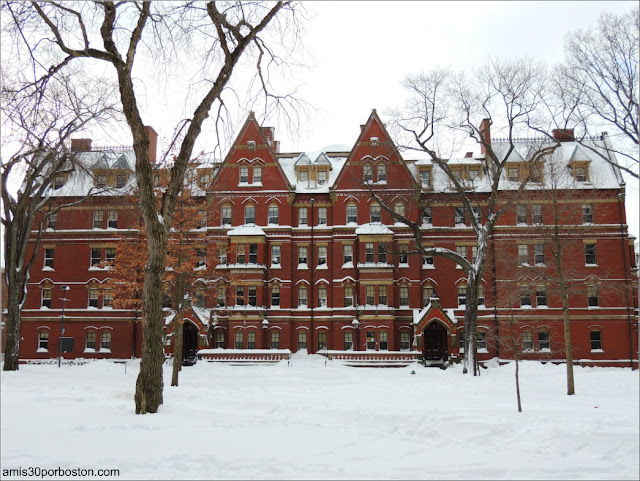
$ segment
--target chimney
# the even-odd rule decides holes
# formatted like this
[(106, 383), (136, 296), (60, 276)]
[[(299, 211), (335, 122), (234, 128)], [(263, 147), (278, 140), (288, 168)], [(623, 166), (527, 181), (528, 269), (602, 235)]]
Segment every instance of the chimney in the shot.
[[(482, 120), (479, 128), (481, 137), (486, 143), (491, 144), (490, 126), (491, 124), (491, 120), (486, 118)], [(486, 149), (484, 143), (481, 146), (481, 153), (486, 155)]]
[(91, 147), (92, 141), (91, 139), (72, 139), (71, 142), (71, 150), (76, 152), (91, 151)]
[(574, 133), (574, 129), (552, 129), (552, 134), (554, 139), (560, 142), (575, 141)]
[(465, 154), (465, 158), (472, 158), (473, 156), (473, 152), (468, 152)]
[(269, 145), (273, 145), (274, 132), (274, 128), (272, 127), (261, 127), (261, 132), (266, 139)]
[(363, 124), (360, 125), (361, 133), (365, 131), (364, 130), (365, 125)]
[(280, 141), (274, 141), (273, 144), (273, 149), (274, 153), (279, 153), (280, 151)]
[(149, 157), (150, 163), (156, 163), (157, 145), (157, 139), (158, 135), (154, 129), (150, 126), (145, 126), (145, 132), (150, 142), (149, 147)]

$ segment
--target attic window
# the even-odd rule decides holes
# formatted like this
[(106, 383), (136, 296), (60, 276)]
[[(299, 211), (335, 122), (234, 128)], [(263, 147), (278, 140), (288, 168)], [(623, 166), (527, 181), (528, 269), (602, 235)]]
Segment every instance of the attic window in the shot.
[(102, 187), (106, 186), (107, 180), (107, 176), (105, 175), (97, 175), (96, 178), (96, 186), (101, 187)]
[(577, 182), (590, 182), (589, 169), (589, 161), (574, 161), (570, 163), (569, 167), (572, 171), (573, 176)]
[(247, 142), (247, 146), (249, 150), (256, 150), (256, 142), (252, 140), (251, 140)]
[(323, 185), (327, 183), (327, 171), (325, 170), (321, 170), (317, 172), (318, 180), (318, 185)]
[(64, 175), (56, 175), (54, 181), (54, 189), (57, 190), (64, 186), (66, 180)]
[(121, 188), (125, 186), (127, 178), (126, 175), (117, 175), (116, 178), (116, 186), (117, 188)]
[(371, 147), (378, 147), (379, 145), (379, 141), (378, 137), (371, 137), (370, 139), (370, 143)]

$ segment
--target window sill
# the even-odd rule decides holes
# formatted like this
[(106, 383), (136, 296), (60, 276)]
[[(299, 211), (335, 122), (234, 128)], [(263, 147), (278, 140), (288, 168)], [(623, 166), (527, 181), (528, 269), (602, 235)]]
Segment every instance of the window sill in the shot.
[(305, 263), (300, 263), (302, 264), (298, 264), (298, 270), (306, 270), (308, 269), (308, 265)]
[(486, 348), (477, 348), (477, 353), (480, 354), (488, 354), (488, 349)]
[(353, 262), (347, 262), (342, 265), (343, 270), (344, 269), (353, 269), (354, 267), (354, 266)]
[(270, 269), (281, 269), (281, 264), (272, 264), (270, 267)]
[(434, 264), (423, 264), (422, 267), (422, 269), (435, 269), (435, 268)]
[(596, 264), (585, 264), (585, 267), (598, 267), (598, 265)]
[(55, 272), (54, 268), (46, 266), (45, 265), (42, 269), (42, 271)]
[(398, 267), (401, 268), (408, 268), (409, 266), (409, 264), (407, 263), (402, 263), (398, 264)]
[(35, 351), (38, 353), (48, 353), (49, 351), (48, 349), (44, 348), (39, 348)]
[(86, 353), (95, 353), (96, 351), (95, 349), (91, 348), (85, 348), (83, 352)]
[(595, 353), (604, 353), (604, 350), (602, 349), (591, 349), (590, 352)]
[(601, 307), (599, 306), (588, 306), (588, 309), (598, 309)]
[(317, 266), (317, 270), (324, 270), (328, 269), (328, 268), (327, 264), (322, 264)]
[(88, 271), (106, 271), (110, 269), (108, 267), (90, 266), (88, 269)]

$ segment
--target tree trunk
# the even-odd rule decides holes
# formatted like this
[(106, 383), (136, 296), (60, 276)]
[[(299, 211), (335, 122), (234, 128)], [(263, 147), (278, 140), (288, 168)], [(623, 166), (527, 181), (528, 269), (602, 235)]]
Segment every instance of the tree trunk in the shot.
[(5, 354), (3, 371), (15, 371), (19, 369), (19, 353), (21, 332), (21, 316), (19, 306), (19, 296), (17, 292), (17, 286), (9, 284), (8, 289), (8, 301), (7, 324), (5, 344)]
[(573, 362), (572, 343), (570, 319), (568, 298), (566, 285), (561, 281), (561, 290), (562, 306), (564, 330), (565, 349), (567, 376), (567, 395), (574, 395), (575, 393), (573, 370)]
[(518, 357), (516, 353), (515, 358), (515, 376), (516, 386), (517, 400), (518, 412), (522, 412), (521, 400), (519, 384), (519, 368)]
[(178, 386), (178, 374), (181, 369), (182, 364), (183, 342), (184, 322), (182, 314), (179, 312), (176, 316), (176, 322), (174, 338), (173, 368), (171, 386)]
[(142, 355), (139, 374), (137, 379), (135, 396), (136, 414), (156, 413), (159, 406), (163, 401), (163, 374), (164, 352), (162, 339), (163, 325), (162, 304), (163, 282), (166, 246), (166, 239), (161, 235), (152, 235), (152, 232), (148, 231), (148, 241), (149, 255), (145, 271), (143, 298), (143, 313), (142, 322), (143, 326)]
[(463, 373), (466, 373), (473, 368), (473, 375), (476, 376), (479, 374), (477, 356), (477, 341), (476, 337), (477, 329), (477, 312), (478, 308), (477, 297), (477, 290), (479, 279), (473, 272), (468, 275), (467, 288), (467, 292), (465, 308), (465, 325), (464, 329), (465, 343), (465, 353), (463, 367)]

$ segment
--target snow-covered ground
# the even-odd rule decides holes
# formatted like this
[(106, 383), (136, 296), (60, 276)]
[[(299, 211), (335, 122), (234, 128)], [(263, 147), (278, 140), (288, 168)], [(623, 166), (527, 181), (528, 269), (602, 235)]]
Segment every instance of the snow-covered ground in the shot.
[(126, 366), (101, 360), (83, 365), (23, 365), (18, 373), (2, 373), (1, 438), (2, 469), (37, 466), (44, 468), (118, 468), (123, 479), (639, 479), (639, 372), (618, 368), (575, 368), (577, 396), (565, 396), (565, 367), (528, 362), (520, 365), (523, 413), (517, 413), (514, 382), (514, 365), (487, 368), (478, 379), (463, 374), (457, 365), (445, 371), (416, 365), (394, 369), (350, 368), (330, 361), (326, 367), (322, 357), (293, 355), (292, 365), (234, 366), (202, 362), (182, 370), (179, 389), (170, 387), (170, 369), (165, 367), (164, 403), (157, 415), (135, 416), (133, 398), (139, 362), (129, 361)]

